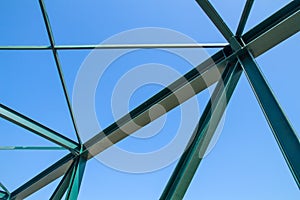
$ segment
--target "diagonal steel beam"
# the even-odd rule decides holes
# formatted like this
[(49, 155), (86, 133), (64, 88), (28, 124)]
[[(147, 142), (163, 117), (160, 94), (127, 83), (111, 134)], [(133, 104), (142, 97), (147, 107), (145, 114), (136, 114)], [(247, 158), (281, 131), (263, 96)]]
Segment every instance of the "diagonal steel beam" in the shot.
[[(25, 183), (16, 190), (12, 192), (12, 199), (24, 198), (35, 192), (44, 186), (48, 184), (57, 178), (65, 174), (68, 169), (70, 165), (76, 157), (76, 156), (69, 154), (63, 158), (52, 165), (39, 174), (29, 181)], [(214, 62), (219, 64), (218, 68), (221, 74), (222, 73), (227, 62), (224, 55), (223, 51), (219, 51), (219, 52), (198, 66), (197, 68), (202, 68), (203, 74), (199, 73), (197, 69), (192, 70), (176, 81), (172, 84), (174, 88), (181, 88), (187, 84), (187, 80), (193, 80), (197, 78), (198, 82), (195, 86), (199, 92), (207, 87), (203, 80), (206, 76), (210, 76), (212, 83), (216, 82), (220, 77), (214, 73), (216, 71), (211, 71), (214, 66)], [(169, 89), (165, 89), (146, 101), (150, 106), (155, 105), (158, 101), (163, 99), (172, 93)], [(105, 141), (105, 137), (99, 135), (89, 141), (91, 146), (95, 152), (105, 150), (100, 146), (98, 146), (101, 139)], [(139, 106), (132, 114), (139, 115), (143, 110), (147, 110), (144, 103)], [(118, 128), (113, 124), (106, 129), (107, 134), (109, 130), (117, 129)], [(87, 159), (91, 159), (92, 155), (90, 153)], [(87, 151), (83, 151), (82, 155), (88, 153)], [(116, 142), (122, 139), (118, 136), (119, 140), (116, 140)], [(53, 178), (53, 174), (55, 174), (55, 178)], [(64, 163), (68, 163), (67, 165)], [(84, 145), (88, 146), (87, 144)]]
[(300, 31), (300, 2), (292, 1), (291, 3), (295, 6), (291, 8), (294, 13), (283, 19), (280, 18), (280, 14), (282, 13), (278, 12), (274, 15), (274, 17), (269, 18), (269, 20), (273, 20), (275, 21), (271, 24), (275, 24), (275, 25), (266, 30), (258, 37), (251, 38), (252, 34), (251, 36), (252, 31), (242, 37), (243, 40), (246, 44), (249, 50), (250, 50), (254, 57), (256, 57), (262, 54), (276, 45), (283, 41), (287, 38), (291, 36)]
[(0, 182), (0, 189), (1, 187), (4, 191), (5, 192), (8, 194), (10, 194), (9, 190)]
[[(260, 37), (267, 34), (269, 38), (274, 38), (274, 42), (269, 40), (269, 45), (275, 45), (282, 41), (282, 37), (286, 39), (295, 33), (293, 21), (287, 19), (292, 16), (293, 16), (294, 20), (298, 20), (299, 16), (294, 16), (294, 15), (299, 9), (300, 0), (296, 1), (293, 1), (288, 4), (277, 12), (249, 31), (244, 35), (242, 37), (245, 43), (248, 44), (253, 40), (257, 40), (257, 42), (253, 44), (253, 51), (258, 51), (255, 45), (259, 46), (264, 42)], [(18, 188), (12, 193), (15, 198), (19, 197), (24, 198), (33, 193), (44, 186), (48, 184), (55, 179), (55, 177), (52, 181), (49, 177), (49, 173), (56, 173), (56, 178), (63, 175), (68, 168), (59, 161), (54, 164), (32, 179)], [(212, 60), (216, 63), (221, 63), (223, 60), (225, 64), (229, 60), (226, 56), (235, 58), (235, 53), (229, 47), (225, 47), (224, 50), (218, 52), (212, 56)], [(94, 153), (100, 152), (109, 146), (102, 148), (99, 142), (106, 136), (101, 133), (96, 136), (91, 140), (89, 141), (91, 149), (98, 150)], [(185, 79), (183, 77), (176, 81), (178, 87), (182, 84), (179, 80), (190, 80), (200, 76), (200, 77), (204, 78), (205, 74), (200, 74), (197, 69), (193, 69), (185, 75), (184, 74)], [(151, 103), (151, 105), (155, 105), (156, 101), (160, 99), (164, 99), (164, 96), (168, 94), (168, 90), (164, 90), (159, 93), (155, 95), (146, 102)], [(273, 28), (271, 27), (278, 26), (278, 28), (283, 25), (288, 27), (285, 32), (284, 31), (278, 40), (278, 42), (275, 36), (276, 32), (272, 31), (268, 31)], [(211, 61), (206, 61), (197, 67), (209, 69), (212, 65), (210, 65)], [(268, 50), (263, 48), (263, 51), (259, 51), (259, 53), (254, 53), (254, 58)], [(116, 128), (113, 124), (105, 131), (112, 131), (114, 130), (109, 128)], [(125, 137), (116, 137), (116, 143)], [(62, 159), (74, 160), (72, 159), (68, 155)], [(36, 182), (40, 182), (39, 187), (36, 187)], [(140, 107), (146, 107), (143, 103)], [(224, 68), (224, 64), (223, 67), (219, 67), (219, 69)], [(285, 24), (280, 22), (285, 21)], [(88, 159), (92, 158), (91, 155)]]
[(73, 163), (76, 156), (71, 154), (69, 154), (64, 157), (55, 163), (39, 174), (12, 192), (10, 198), (13, 200), (23, 199), (42, 188), (53, 181), (65, 174), (72, 164)]
[(78, 153), (77, 149), (79, 145), (75, 142), (68, 138), (48, 128), (29, 118), (5, 106), (1, 104), (0, 105), (0, 117), (1, 117), (28, 130), (52, 142), (69, 150), (74, 153)]
[(239, 37), (241, 36), (243, 32), (248, 18), (253, 4), (254, 2), (254, 0), (247, 0), (243, 11), (242, 14), (238, 27), (236, 32), (236, 36)]
[(300, 190), (300, 144), (299, 139), (297, 135), (284, 113), (274, 95), (263, 75), (254, 59), (252, 55), (249, 52), (244, 55), (239, 57), (240, 62), (247, 78), (257, 99), (266, 118), (276, 140), (292, 174)]
[[(83, 153), (88, 153), (88, 159), (98, 154), (129, 135), (136, 131), (140, 128), (148, 124), (187, 100), (205, 89), (220, 79), (220, 77), (227, 63), (227, 59), (219, 60), (219, 58), (224, 58), (223, 52), (220, 53), (207, 60), (185, 75), (152, 97), (105, 129), (86, 142), (84, 143), (85, 149)], [(157, 111), (150, 119), (149, 110), (158, 104), (164, 108), (164, 112)], [(176, 98), (180, 96), (180, 100)], [(137, 124), (141, 126), (136, 126)]]
[(70, 100), (67, 89), (66, 84), (64, 78), (63, 71), (60, 62), (57, 50), (55, 49), (55, 45), (54, 38), (50, 24), (50, 23), (45, 7), (43, 0), (39, 0), (40, 7), (43, 17), (47, 32), (50, 42), (51, 47), (55, 61), (61, 83), (68, 108), (71, 118), (74, 128), (77, 139), (80, 144), (81, 144), (81, 140), (79, 135), (75, 119)]
[(211, 20), (218, 29), (220, 31), (227, 41), (231, 41), (233, 36), (234, 36), (233, 34), (229, 28), (215, 9), (208, 0), (196, 0), (196, 1), (200, 6), (206, 14)]
[(73, 199), (71, 200), (76, 200), (78, 197), (81, 184), (85, 168), (87, 160), (82, 156), (80, 156), (76, 161), (76, 163), (74, 167), (74, 169), (69, 186), (65, 199), (68, 200)]
[(223, 74), (222, 79), (218, 83), (213, 93), (211, 98), (204, 111), (194, 132), (193, 136), (190, 141), (187, 148), (181, 157), (160, 198), (160, 200), (169, 200), (167, 199), (178, 200), (183, 199), (184, 195), (187, 190), (198, 167), (205, 153), (221, 119), (229, 101), (241, 75), (242, 70), (238, 63), (234, 64), (234, 66), (228, 65)]
[(50, 200), (61, 200), (69, 186), (72, 175), (73, 175), (74, 167), (76, 163), (77, 162), (73, 162), (58, 185), (50, 198)]
[(0, 200), (5, 200), (9, 198), (9, 194), (7, 192), (3, 191), (0, 190)]

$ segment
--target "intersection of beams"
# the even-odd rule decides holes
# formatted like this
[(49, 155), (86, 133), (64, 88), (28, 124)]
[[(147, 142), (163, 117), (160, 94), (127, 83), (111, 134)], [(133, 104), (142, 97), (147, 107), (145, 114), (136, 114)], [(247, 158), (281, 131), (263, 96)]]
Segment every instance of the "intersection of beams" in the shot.
[(71, 151), (72, 152), (77, 153), (78, 151), (78, 144), (70, 139), (50, 129), (31, 119), (7, 107), (1, 104), (0, 105), (0, 117), (1, 117), (9, 121), (26, 129), (54, 143)]
[[(67, 179), (74, 185), (68, 186), (68, 195), (77, 196), (86, 160), (79, 162), (83, 155), (89, 159), (118, 142), (127, 136), (122, 130), (122, 128), (131, 129), (132, 133), (139, 129), (133, 127), (134, 122), (139, 122), (143, 127), (155, 119), (149, 119), (148, 111), (155, 105), (159, 104), (169, 111), (214, 83), (218, 81), (226, 66), (236, 66), (236, 60), (239, 59), (248, 78), (260, 102), (276, 138), (299, 186), (299, 163), (296, 158), (299, 153), (299, 139), (292, 136), (295, 132), (290, 128), (289, 139), (284, 139), (282, 135), (282, 127), (292, 127), (288, 124), (275, 126), (274, 121), (265, 105), (264, 100), (268, 99), (273, 101), (274, 106), (279, 105), (274, 99), (272, 93), (268, 93), (267, 98), (262, 98), (259, 94), (269, 90), (259, 72), (251, 70), (249, 66), (255, 66), (248, 60), (250, 56), (243, 57), (249, 50), (254, 58), (258, 56), (299, 31), (300, 29), (300, 0), (294, 0), (271, 16), (239, 38), (236, 38), (218, 14), (207, 0), (196, 0), (230, 44), (201, 64), (149, 99), (132, 111), (96, 135), (84, 144), (86, 149), (82, 151), (80, 156), (78, 155), (69, 154), (11, 193), (11, 199), (15, 199), (24, 198), (50, 183), (57, 178), (65, 174), (63, 179)], [(181, 166), (188, 171), (177, 170), (176, 172), (190, 174), (190, 180), (200, 161), (196, 160), (189, 165)], [(251, 1), (247, 1), (240, 24), (238, 32), (242, 30), (250, 10), (251, 5)], [(5, 118), (30, 130), (36, 133), (36, 128), (31, 128), (21, 123), (24, 117), (17, 120), (12, 120), (4, 116)], [(233, 89), (238, 78), (234, 78), (234, 81), (229, 84), (231, 89), (225, 91), (231, 96)], [(252, 83), (256, 79), (260, 80), (261, 84), (265, 86), (264, 89), (260, 89)], [(217, 124), (218, 119), (222, 114), (222, 110), (226, 108), (221, 106), (219, 111), (214, 122)], [(175, 178), (183, 188), (181, 194), (184, 194), (184, 187), (188, 186), (189, 182), (181, 184), (181, 180)], [(199, 135), (206, 134), (205, 128), (198, 127)], [(277, 109), (276, 113), (286, 119), (281, 110)], [(194, 149), (204, 148), (205, 151), (205, 146), (192, 145)], [(183, 97), (179, 102), (175, 95), (179, 95)], [(193, 153), (187, 153), (182, 156), (185, 157), (188, 155), (193, 157)], [(54, 42), (51, 42), (51, 49), (55, 50)], [(62, 181), (63, 189), (57, 189), (65, 192), (65, 185)], [(207, 122), (205, 115), (209, 115), (204, 113), (203, 121)], [(156, 117), (158, 117), (165, 113), (157, 113)], [(239, 77), (241, 70), (237, 70), (239, 75), (234, 77)], [(224, 90), (218, 95), (224, 94)], [(73, 172), (68, 171), (71, 167)], [(49, 140), (54, 139), (50, 136)], [(76, 145), (73, 149), (77, 149)]]

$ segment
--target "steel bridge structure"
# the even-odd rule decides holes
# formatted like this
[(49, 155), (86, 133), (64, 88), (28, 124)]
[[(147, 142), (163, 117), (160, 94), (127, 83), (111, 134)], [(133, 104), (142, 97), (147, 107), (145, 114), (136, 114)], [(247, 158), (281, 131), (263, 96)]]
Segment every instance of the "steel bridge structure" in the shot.
[[(122, 130), (123, 126), (130, 126), (135, 121), (141, 122), (145, 126), (155, 120), (148, 117), (149, 111), (151, 107), (158, 104), (164, 107), (167, 112), (171, 110), (192, 97), (184, 92), (191, 85), (197, 95), (212, 84), (217, 83), (216, 87), (195, 128), (194, 135), (188, 147), (181, 157), (160, 198), (161, 200), (170, 199), (182, 199), (186, 192), (201, 161), (200, 152), (205, 152), (227, 106), (222, 101), (229, 102), (242, 74), (245, 74), (261, 108), (290, 171), (296, 183), (300, 189), (300, 147), (299, 138), (280, 106), (259, 67), (255, 59), (278, 44), (300, 31), (300, 0), (292, 1), (247, 32), (243, 31), (253, 4), (254, 0), (247, 0), (242, 13), (237, 30), (233, 33), (209, 1), (205, 0), (196, 0), (201, 8), (228, 42), (224, 44), (152, 44), (100, 45), (56, 45), (45, 5), (43, 0), (39, 0), (40, 7), (50, 42), (50, 46), (0, 46), (0, 50), (52, 50), (54, 59), (77, 137), (77, 141), (72, 140), (57, 132), (0, 103), (0, 116), (5, 119), (46, 139), (58, 145), (60, 147), (12, 147), (16, 149), (41, 149), (46, 148), (50, 149), (60, 148), (70, 150), (68, 154), (13, 191), (8, 191), (4, 185), (0, 183), (0, 199), (23, 199), (41, 189), (60, 177), (63, 177), (57, 186), (50, 199), (77, 199), (86, 164), (95, 155), (99, 154), (128, 136)], [(95, 49), (123, 49), (168, 48), (200, 48), (220, 48), (222, 49), (164, 89), (144, 102), (129, 113), (90, 139), (83, 143), (78, 133), (75, 119), (60, 62), (58, 50)], [(186, 94), (181, 102), (174, 100), (174, 94)], [(215, 66), (222, 75), (220, 82), (215, 70)], [(132, 134), (137, 130), (132, 129)], [(161, 116), (157, 113), (156, 118)]]

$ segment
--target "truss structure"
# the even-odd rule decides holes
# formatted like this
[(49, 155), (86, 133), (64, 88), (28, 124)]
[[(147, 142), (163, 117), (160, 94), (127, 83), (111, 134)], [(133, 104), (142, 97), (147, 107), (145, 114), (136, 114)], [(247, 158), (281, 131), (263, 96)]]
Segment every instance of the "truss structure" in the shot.
[[(179, 93), (187, 89), (187, 86), (192, 86), (195, 91), (199, 93), (211, 85), (219, 81), (213, 69), (215, 65), (222, 74), (223, 88), (219, 82), (214, 91), (209, 104), (205, 108), (194, 133), (195, 137), (190, 142), (189, 146), (181, 157), (162, 194), (160, 199), (182, 199), (201, 161), (198, 153), (206, 150), (226, 107), (221, 101), (225, 99), (228, 103), (242, 74), (245, 74), (277, 142), (296, 183), (300, 189), (300, 146), (299, 139), (272, 92), (255, 60), (259, 56), (273, 47), (296, 33), (300, 30), (300, 0), (294, 0), (244, 34), (244, 28), (254, 0), (247, 0), (235, 35), (227, 26), (210, 2), (206, 0), (196, 0), (199, 5), (229, 43), (223, 44), (140, 44), (116, 45), (96, 45), (60, 46), (56, 45), (43, 0), (39, 0), (50, 43), (50, 46), (1, 46), (0, 50), (52, 50), (64, 93), (77, 137), (76, 142), (21, 114), (4, 105), (0, 104), (0, 116), (5, 119), (60, 146), (58, 147), (1, 147), (1, 149), (66, 149), (71, 152), (13, 191), (8, 191), (4, 185), (0, 183), (0, 199), (23, 199), (51, 183), (59, 177), (63, 177), (52, 195), (49, 199), (60, 199), (64, 197), (68, 199), (77, 199), (86, 163), (90, 159), (124, 138), (128, 135), (122, 132), (122, 126), (128, 125), (135, 120), (143, 121), (144, 126), (153, 121), (147, 117), (149, 109), (154, 105), (159, 104), (169, 111), (181, 103), (172, 99), (172, 93)], [(223, 48), (208, 59), (171, 84), (168, 88), (174, 88), (173, 92), (166, 88), (162, 90), (126, 115), (84, 143), (80, 139), (60, 63), (57, 50), (133, 48)], [(188, 100), (192, 96), (185, 96), (184, 101)], [(208, 84), (204, 83), (203, 79), (210, 80)], [(112, 142), (108, 143), (107, 138)], [(207, 128), (210, 123), (210, 129)]]

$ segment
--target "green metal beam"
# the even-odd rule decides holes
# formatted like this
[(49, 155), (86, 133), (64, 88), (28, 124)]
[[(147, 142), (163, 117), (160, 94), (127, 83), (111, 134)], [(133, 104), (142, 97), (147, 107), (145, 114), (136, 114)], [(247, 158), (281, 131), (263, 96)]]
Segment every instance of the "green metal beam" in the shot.
[(58, 147), (46, 146), (0, 146), (0, 150), (66, 150), (66, 148), (62, 147)]
[(70, 139), (54, 131), (23, 115), (1, 104), (0, 105), (0, 117), (1, 117), (28, 130), (50, 141), (54, 142), (54, 143), (67, 149), (74, 153), (78, 153), (78, 144)]
[(10, 194), (9, 190), (0, 182), (0, 188), (1, 188), (8, 194)]
[(9, 198), (9, 194), (8, 194), (4, 191), (0, 191), (0, 200), (5, 200)]
[(241, 19), (240, 19), (238, 27), (236, 32), (236, 36), (239, 37), (241, 36), (243, 32), (248, 18), (252, 7), (254, 2), (254, 0), (247, 0), (243, 11), (242, 14)]
[(233, 49), (240, 49), (240, 46), (234, 35), (218, 13), (208, 0), (196, 0), (196, 1), (202, 9), (214, 24), (221, 33), (230, 44)]
[(56, 188), (54, 192), (50, 198), (50, 200), (61, 200), (69, 186), (72, 175), (73, 175), (74, 167), (76, 164), (76, 162), (73, 162), (73, 163), (69, 168), (60, 182)]
[(42, 188), (53, 181), (65, 174), (72, 164), (77, 156), (72, 154), (69, 154), (64, 157), (49, 167), (33, 178), (21, 186), (11, 193), (11, 200), (14, 200), (23, 199)]
[(299, 157), (300, 153), (300, 144), (299, 139), (297, 135), (284, 113), (274, 95), (263, 75), (253, 57), (249, 51), (244, 55), (239, 57), (240, 62), (247, 78), (258, 101), (264, 114), (273, 133), (276, 140), (292, 174), (300, 190), (300, 161)]
[[(85, 149), (83, 153), (88, 153), (88, 159), (98, 154), (136, 131), (143, 126), (145, 126), (164, 114), (164, 112), (157, 112), (151, 119), (149, 116), (149, 112), (152, 107), (159, 104), (164, 108), (165, 112), (167, 112), (194, 96), (219, 80), (222, 73), (228, 60), (226, 59), (223, 51), (221, 51), (211, 58), (208, 59), (164, 89), (121, 118), (99, 133), (85, 143), (84, 142)], [(181, 96), (180, 102), (176, 96)], [(136, 123), (142, 126), (136, 126)], [(122, 130), (128, 130), (126, 133)]]
[(59, 59), (58, 53), (56, 49), (55, 50), (55, 45), (54, 38), (50, 24), (50, 23), (46, 10), (43, 0), (39, 0), (40, 7), (43, 17), (44, 21), (47, 31), (48, 36), (50, 41), (51, 47), (55, 61), (61, 83), (68, 108), (71, 118), (74, 128), (77, 139), (80, 144), (82, 143), (79, 135), (78, 130), (75, 119), (70, 100), (67, 89), (66, 84), (64, 78), (63, 72)]
[(214, 92), (202, 115), (191, 139), (185, 151), (181, 157), (167, 185), (164, 190), (160, 200), (178, 200), (183, 199), (185, 193), (188, 188), (197, 169), (201, 161), (204, 156), (208, 146), (215, 132), (235, 88), (241, 75), (242, 70), (238, 63), (233, 66), (230, 64), (224, 72), (222, 78), (218, 83)]
[[(242, 36), (244, 42), (247, 44), (251, 43), (251, 41), (259, 38), (267, 34), (270, 38), (274, 38), (273, 41), (268, 40), (270, 44), (275, 46), (277, 44), (277, 40), (275, 36), (273, 31), (269, 32), (267, 31), (278, 25), (279, 27), (283, 25), (288, 27), (285, 32), (284, 31), (280, 37), (279, 42), (282, 41), (282, 37), (287, 38), (292, 34), (294, 34), (294, 25), (291, 20), (285, 21), (287, 22), (283, 24), (280, 22), (285, 20), (291, 16), (299, 10), (299, 1), (292, 1), (287, 5), (255, 27)], [(21, 186), (12, 193), (14, 197), (19, 197), (24, 198), (33, 193), (42, 187), (50, 183), (58, 177), (63, 175), (67, 170), (69, 166), (64, 165), (60, 160), (48, 168), (32, 179)], [(211, 66), (211, 60), (209, 61), (207, 60), (196, 68), (192, 70), (176, 81), (171, 85), (176, 88), (182, 87), (186, 81), (198, 78), (204, 75), (197, 70), (205, 71), (209, 70)], [(233, 52), (230, 47), (223, 48), (225, 49), (218, 52), (212, 56), (212, 60), (216, 63), (226, 62), (230, 61), (226, 56), (235, 58), (236, 52)], [(94, 150), (93, 155), (102, 151), (99, 141), (101, 141), (106, 135), (101, 133), (96, 136), (92, 139), (94, 140), (89, 143)], [(146, 101), (152, 105), (168, 96), (170, 91), (166, 90), (163, 90)], [(145, 104), (141, 104), (136, 111), (141, 113), (150, 109)], [(118, 127), (112, 124), (105, 130), (111, 132)], [(69, 157), (71, 156), (70, 154), (65, 157), (61, 160), (68, 160), (69, 163), (74, 159)], [(115, 142), (122, 140), (124, 138), (122, 134), (116, 138)], [(255, 57), (267, 51), (267, 49), (262, 49), (265, 50), (258, 53), (254, 53)], [(253, 45), (254, 50), (256, 45), (262, 45), (258, 42)], [(52, 179), (51, 173), (55, 173), (56, 177)], [(200, 87), (198, 85), (197, 89), (202, 88), (201, 84)], [(37, 186), (36, 182), (42, 183)], [(263, 43), (263, 40), (257, 40)], [(88, 159), (92, 158), (91, 155)]]
[(70, 183), (65, 199), (68, 200), (76, 200), (78, 197), (81, 184), (85, 168), (87, 160), (82, 156), (80, 156), (76, 161)]
[[(156, 44), (152, 43), (154, 44), (111, 44), (89, 45), (56, 45), (53, 47), (57, 50), (82, 50), (103, 49), (144, 49), (163, 48), (169, 49), (176, 48), (222, 48), (228, 45), (228, 43), (189, 43), (183, 44), (185, 43), (179, 44)], [(0, 50), (50, 50), (53, 48), (50, 46), (0, 46)]]
[[(265, 33), (259, 37), (247, 44), (248, 48), (253, 54), (255, 57), (260, 55), (264, 52), (270, 49), (282, 41), (286, 39), (287, 34), (289, 34), (288, 38), (289, 37), (300, 31), (300, 9), (299, 11), (300, 6), (298, 6), (298, 11), (284, 20), (282, 21), (277, 25), (271, 28)], [(294, 26), (290, 26), (290, 24), (294, 24)]]

